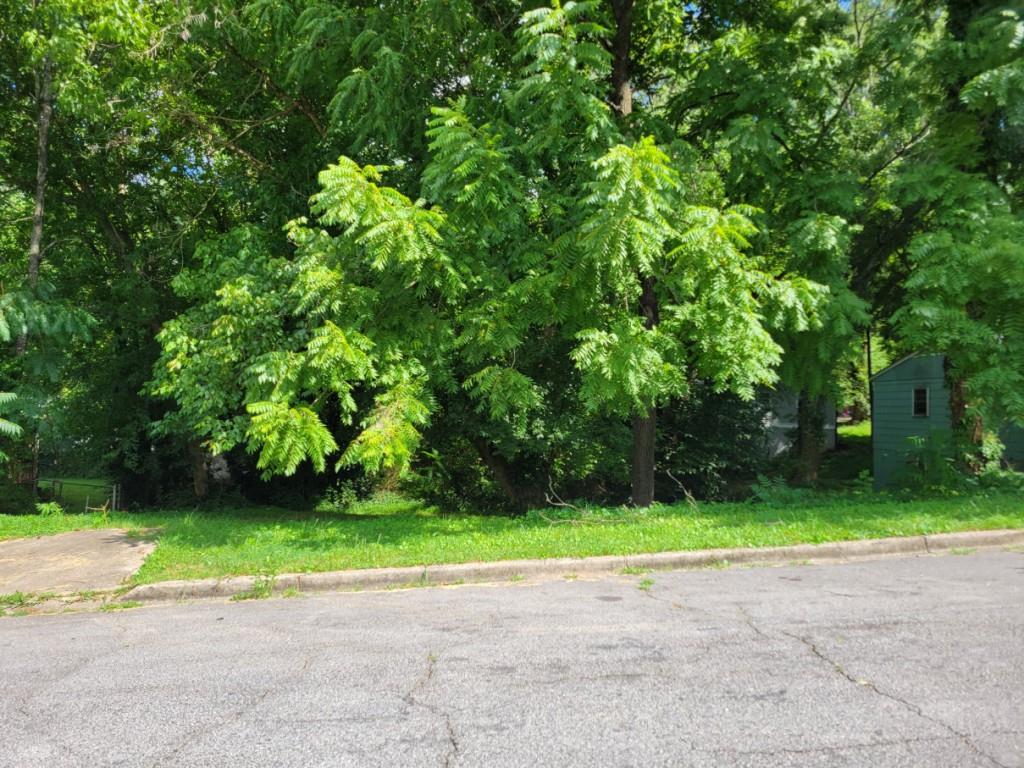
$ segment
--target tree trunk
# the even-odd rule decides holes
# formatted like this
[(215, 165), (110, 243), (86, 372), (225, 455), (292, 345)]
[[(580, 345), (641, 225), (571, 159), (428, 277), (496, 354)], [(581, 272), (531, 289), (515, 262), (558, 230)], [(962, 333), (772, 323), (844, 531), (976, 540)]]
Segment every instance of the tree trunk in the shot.
[[(633, 419), (633, 434), (631, 488), (632, 503), (638, 507), (647, 507), (653, 503), (655, 487), (656, 441), (656, 407), (651, 407), (646, 414), (638, 414)], [(641, 312), (645, 319), (645, 327), (652, 330), (659, 322), (657, 297), (655, 290), (655, 281), (653, 277), (643, 279), (640, 304)]]
[[(651, 407), (647, 412), (635, 415), (633, 419), (633, 433), (631, 487), (631, 500), (636, 507), (647, 507), (653, 503), (655, 487), (655, 462), (657, 415), (655, 407)], [(632, 94), (630, 65), (632, 18), (635, 0), (611, 0), (616, 26), (612, 47), (611, 101), (621, 118), (632, 113)], [(641, 277), (642, 287), (640, 310), (645, 319), (646, 328), (651, 329), (658, 323), (658, 309), (654, 277)]]
[(473, 442), (479, 454), (501, 488), (513, 510), (522, 511), (525, 505), (512, 478), (512, 473), (507, 461), (493, 451), (488, 441), (482, 438), (476, 438)]
[[(52, 90), (52, 65), (47, 57), (38, 76), (37, 91), (38, 116), (37, 121), (37, 166), (35, 195), (31, 234), (28, 255), (28, 281), (31, 288), (36, 287), (42, 256), (42, 246), (44, 215), (44, 205), (48, 166), (48, 142), (53, 109)], [(17, 339), (17, 354), (23, 354), (27, 346), (27, 337), (23, 332)]]
[(198, 441), (191, 441), (188, 446), (188, 450), (192, 472), (194, 491), (196, 498), (200, 500), (205, 499), (208, 494), (208, 472), (206, 460), (206, 452)]
[(611, 0), (612, 7), (616, 23), (615, 35), (612, 44), (613, 63), (612, 68), (612, 86), (611, 101), (620, 116), (628, 116), (632, 110), (632, 91), (630, 79), (630, 63), (632, 16), (635, 0)]
[(798, 403), (797, 451), (798, 457), (797, 482), (811, 486), (817, 482), (819, 475), (822, 455), (824, 422), (823, 413), (825, 402), (823, 397), (811, 397), (805, 392), (800, 392)]
[(654, 502), (655, 480), (656, 416), (656, 409), (651, 408), (646, 415), (633, 417), (632, 471), (631, 478), (631, 500), (633, 505), (639, 507), (648, 507)]
[(980, 454), (980, 449), (983, 438), (983, 423), (981, 417), (969, 412), (964, 379), (955, 375), (950, 367), (947, 359), (945, 366), (946, 379), (949, 392), (950, 421), (954, 447), (957, 461), (969, 471), (976, 471), (984, 464)]

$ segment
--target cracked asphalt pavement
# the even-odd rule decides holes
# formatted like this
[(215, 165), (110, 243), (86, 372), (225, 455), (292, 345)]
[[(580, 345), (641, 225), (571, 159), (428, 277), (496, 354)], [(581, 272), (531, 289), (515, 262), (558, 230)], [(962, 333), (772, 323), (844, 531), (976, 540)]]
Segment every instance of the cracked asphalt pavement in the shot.
[(832, 565), (653, 573), (650, 590), (638, 589), (639, 576), (326, 595), (307, 598), (157, 606), (109, 614), (85, 613), (0, 619), (0, 765), (5, 766), (611, 766), (964, 766), (1024, 767), (1024, 553), (998, 551)]

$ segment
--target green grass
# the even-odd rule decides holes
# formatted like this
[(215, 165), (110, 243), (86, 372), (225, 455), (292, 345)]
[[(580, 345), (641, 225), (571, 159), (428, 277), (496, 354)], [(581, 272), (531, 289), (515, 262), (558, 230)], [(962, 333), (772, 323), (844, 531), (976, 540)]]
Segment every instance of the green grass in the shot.
[(0, 594), (0, 606), (20, 606), (28, 602), (28, 596), (21, 592), (13, 592), (15, 593)]
[(824, 454), (819, 476), (820, 486), (827, 488), (840, 488), (849, 485), (865, 472), (870, 472), (872, 467), (871, 422), (866, 421), (853, 425), (839, 425), (838, 430), (837, 449)]
[(96, 514), (53, 517), (0, 515), (0, 539), (47, 534), (82, 528), (158, 528), (157, 547), (135, 578), (136, 583), (247, 574), (273, 575), (283, 573), (510, 559), (605, 555), (727, 547), (758, 547), (980, 529), (1024, 528), (1024, 498), (1019, 494), (994, 494), (913, 500), (871, 493), (811, 494), (792, 505), (774, 506), (745, 503), (659, 506), (646, 510), (597, 508), (590, 513), (566, 509), (550, 510), (517, 518), (476, 515), (445, 515), (421, 503), (394, 498), (360, 503), (346, 513), (300, 513), (270, 507), (200, 512), (153, 511), (133, 514), (113, 512), (106, 521)]
[(840, 442), (845, 438), (870, 438), (871, 434), (871, 421), (870, 419), (854, 424), (844, 424), (838, 426), (838, 431)]
[(99, 507), (109, 498), (111, 490), (110, 481), (105, 478), (73, 477), (63, 477), (48, 476), (39, 478), (39, 486), (44, 492), (49, 492), (55, 479), (63, 482), (61, 503), (68, 512), (83, 512), (87, 502), (90, 507)]
[(141, 607), (143, 603), (139, 601), (123, 601), (119, 602), (105, 602), (98, 608), (102, 612), (113, 612)]

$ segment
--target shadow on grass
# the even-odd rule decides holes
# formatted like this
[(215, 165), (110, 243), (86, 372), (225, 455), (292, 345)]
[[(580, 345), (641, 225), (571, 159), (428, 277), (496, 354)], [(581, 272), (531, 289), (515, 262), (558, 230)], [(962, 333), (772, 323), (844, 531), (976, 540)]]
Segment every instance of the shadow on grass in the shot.
[(461, 514), (444, 514), (416, 501), (363, 506), (350, 513), (298, 513), (270, 508), (143, 514), (139, 523), (161, 527), (160, 543), (197, 554), (221, 550), (227, 560), (263, 557), (269, 570), (280, 562), (290, 563), (347, 552), (355, 562), (375, 560), (366, 553), (373, 549), (384, 561), (402, 563), (417, 556), (423, 562), (493, 559), (505, 549), (511, 557), (587, 554), (613, 549), (625, 552), (729, 546), (770, 546), (776, 544), (915, 534), (976, 527), (984, 528), (1024, 526), (1024, 503), (1019, 496), (1001, 495), (936, 499), (913, 499), (870, 493), (859, 495), (819, 494), (793, 505), (715, 504), (638, 509), (544, 510), (516, 518)]
[(848, 486), (859, 478), (860, 474), (872, 471), (872, 448), (870, 435), (862, 435), (840, 434), (836, 449), (823, 455), (819, 476), (819, 484), (821, 488), (836, 489)]

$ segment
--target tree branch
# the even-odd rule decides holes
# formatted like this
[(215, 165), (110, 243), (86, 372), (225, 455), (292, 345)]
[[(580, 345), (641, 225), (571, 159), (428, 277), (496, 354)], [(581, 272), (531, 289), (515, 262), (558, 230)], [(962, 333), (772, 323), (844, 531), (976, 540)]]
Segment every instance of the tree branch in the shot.
[(288, 101), (308, 119), (322, 139), (326, 136), (326, 130), (306, 99), (294, 96), (273, 80), (263, 67), (246, 57), (231, 43), (229, 39), (225, 38), (223, 44), (232, 55), (258, 75), (267, 86), (281, 97)]
[(887, 168), (895, 162), (903, 157), (915, 146), (927, 137), (931, 127), (926, 123), (920, 131), (901, 147), (887, 160), (866, 178), (866, 183), (869, 183)]

